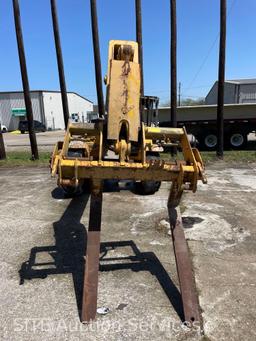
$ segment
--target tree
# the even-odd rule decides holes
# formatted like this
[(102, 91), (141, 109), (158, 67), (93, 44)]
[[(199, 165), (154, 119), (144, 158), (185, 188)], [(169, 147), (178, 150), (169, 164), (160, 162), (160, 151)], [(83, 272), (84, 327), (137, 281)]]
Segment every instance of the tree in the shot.
[[(181, 100), (181, 106), (191, 106), (204, 105), (205, 103), (205, 99), (201, 97), (194, 99), (189, 98), (185, 98)], [(168, 101), (164, 103), (161, 105), (164, 107), (170, 107), (170, 101)]]
[(181, 100), (181, 106), (189, 106), (204, 105), (205, 103), (205, 99), (200, 97), (199, 98), (193, 99), (189, 98), (185, 98)]

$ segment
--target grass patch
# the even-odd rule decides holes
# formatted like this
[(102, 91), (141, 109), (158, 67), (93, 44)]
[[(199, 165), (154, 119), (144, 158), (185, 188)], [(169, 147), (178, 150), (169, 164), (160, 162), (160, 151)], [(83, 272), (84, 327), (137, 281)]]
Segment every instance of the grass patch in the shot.
[[(229, 151), (225, 151), (224, 153), (224, 157), (223, 161), (231, 163), (249, 163), (256, 162), (256, 151), (250, 151), (246, 150), (242, 151), (237, 151), (231, 150)], [(220, 160), (216, 157), (216, 152), (214, 151), (201, 151), (200, 153), (205, 164), (217, 162)], [(161, 153), (161, 158), (164, 160), (172, 160), (172, 158), (169, 153)], [(178, 160), (182, 160), (184, 156), (180, 153), (178, 153), (177, 158)]]
[[(230, 151), (224, 151), (224, 159), (222, 159), (226, 162), (232, 162), (247, 163), (256, 162), (256, 151), (250, 151), (246, 150), (242, 151), (236, 151), (232, 150)], [(201, 154), (204, 162), (207, 163), (219, 161), (219, 160), (216, 156), (216, 152), (203, 151)]]
[[(48, 166), (51, 154), (51, 152), (42, 151), (38, 153), (40, 158), (38, 161), (31, 161), (31, 153), (28, 151), (11, 151), (7, 153), (7, 160), (0, 160), (0, 167), (5, 167), (28, 166)], [(224, 151), (224, 161), (230, 163), (245, 163), (243, 164), (249, 163), (256, 162), (256, 151), (250, 151), (247, 150), (243, 151)], [(215, 152), (206, 151), (202, 151), (201, 155), (205, 164), (213, 163), (219, 161), (217, 157)], [(161, 158), (166, 161), (169, 160), (174, 161), (174, 158), (171, 157), (170, 153), (161, 153)], [(182, 154), (178, 152), (177, 159), (182, 161), (183, 157)]]
[(31, 166), (48, 166), (51, 154), (50, 152), (39, 152), (39, 160), (33, 161), (31, 159), (31, 153), (27, 151), (11, 151), (7, 153), (7, 159), (5, 160), (0, 160), (0, 167), (4, 167)]

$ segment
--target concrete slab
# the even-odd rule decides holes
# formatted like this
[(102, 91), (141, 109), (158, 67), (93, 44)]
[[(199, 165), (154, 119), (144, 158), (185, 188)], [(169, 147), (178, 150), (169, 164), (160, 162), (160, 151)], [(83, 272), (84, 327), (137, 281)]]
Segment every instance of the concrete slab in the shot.
[[(88, 220), (89, 199), (87, 195), (73, 199), (66, 199), (56, 185), (55, 179), (51, 179), (46, 168), (18, 168), (14, 169), (0, 169), (0, 222), (0, 271), (1, 275), (0, 290), (0, 336), (1, 340), (185, 340), (198, 340), (202, 338), (198, 329), (189, 335), (180, 323), (181, 304), (174, 258), (168, 223), (166, 205), (168, 185), (163, 183), (159, 192), (152, 196), (137, 196), (123, 185), (120, 191), (104, 193), (102, 229), (102, 250), (101, 271), (99, 275), (99, 290), (98, 307), (108, 307), (111, 311), (105, 315), (98, 315), (97, 320), (89, 325), (82, 325), (79, 320), (83, 271), (83, 260)], [(256, 337), (254, 328), (255, 310), (256, 256), (255, 200), (256, 165), (228, 168), (224, 162), (208, 168), (209, 185), (200, 185), (197, 194), (185, 194), (183, 201), (183, 218), (185, 231), (193, 259), (196, 280), (206, 336), (211, 340), (252, 340)], [(111, 257), (111, 261), (104, 260)]]

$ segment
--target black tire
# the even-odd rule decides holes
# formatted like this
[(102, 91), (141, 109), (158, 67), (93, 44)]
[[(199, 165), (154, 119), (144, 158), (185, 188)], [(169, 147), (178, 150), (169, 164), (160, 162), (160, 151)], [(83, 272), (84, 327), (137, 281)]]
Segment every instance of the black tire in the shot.
[(91, 189), (91, 180), (89, 179), (84, 179), (83, 186), (82, 184), (82, 189), (83, 193), (90, 193)]
[(231, 132), (229, 135), (228, 141), (229, 145), (232, 149), (236, 149), (236, 150), (245, 148), (247, 144), (248, 140), (248, 138), (247, 134), (239, 132)]
[(91, 183), (90, 179), (83, 179), (82, 181), (81, 179), (77, 187), (73, 186), (64, 186), (66, 185), (61, 186), (63, 191), (64, 191), (66, 197), (70, 197), (70, 198), (79, 196), (85, 193), (89, 194), (91, 189)]
[(21, 133), (22, 134), (24, 134), (26, 132), (22, 130)]
[(70, 197), (70, 198), (78, 196), (82, 194), (83, 190), (82, 186), (80, 185), (76, 187), (74, 186), (62, 186), (62, 190), (64, 191), (66, 197)]
[(159, 181), (140, 181), (142, 182), (137, 182), (135, 183), (135, 187), (136, 193), (140, 194), (141, 195), (152, 195), (156, 193), (159, 189), (161, 185), (161, 182)]
[(74, 157), (78, 158), (83, 157), (83, 152), (82, 154), (81, 150), (71, 149), (69, 149), (67, 153), (67, 156), (70, 157)]
[(207, 132), (206, 132), (201, 136), (197, 139), (199, 139), (199, 148), (203, 150), (216, 150), (217, 146), (217, 139), (216, 132), (209, 131)]
[[(151, 180), (153, 181), (144, 181), (136, 182), (135, 185), (135, 189), (138, 194), (145, 195), (151, 195), (158, 191), (161, 185), (161, 181), (155, 181)], [(159, 160), (160, 158), (160, 157), (159, 153), (151, 153), (147, 155), (147, 160)]]

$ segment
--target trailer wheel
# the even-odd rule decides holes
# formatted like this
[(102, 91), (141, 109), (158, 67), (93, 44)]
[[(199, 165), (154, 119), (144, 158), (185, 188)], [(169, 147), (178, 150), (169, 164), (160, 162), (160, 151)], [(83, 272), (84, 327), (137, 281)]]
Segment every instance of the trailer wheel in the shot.
[(231, 148), (236, 149), (240, 149), (246, 146), (247, 142), (247, 136), (248, 135), (237, 132), (233, 132), (232, 134), (231, 132), (229, 139), (229, 143), (231, 147)]
[(209, 135), (205, 136), (204, 141), (205, 146), (209, 149), (214, 149), (217, 145), (217, 136), (214, 134), (207, 134)]
[(200, 137), (199, 138), (200, 149), (213, 150), (215, 150), (217, 145), (217, 137), (215, 132), (208, 132), (206, 133)]
[[(145, 195), (151, 195), (158, 191), (161, 185), (161, 181), (141, 181), (139, 182), (135, 182), (135, 189), (138, 194)], [(160, 157), (159, 153), (153, 152), (151, 153), (146, 156), (147, 158), (147, 160), (159, 160), (160, 158)]]

